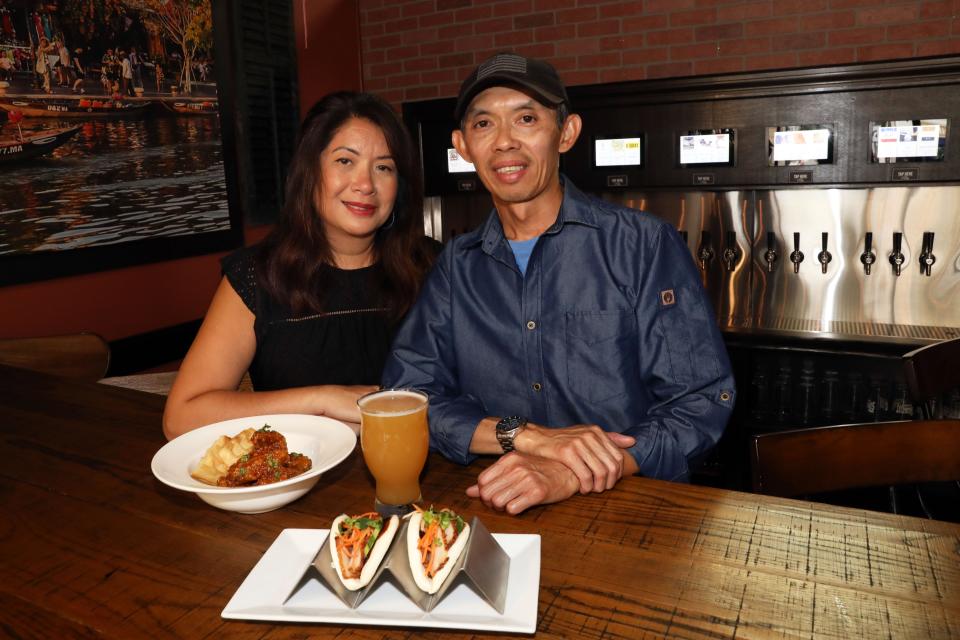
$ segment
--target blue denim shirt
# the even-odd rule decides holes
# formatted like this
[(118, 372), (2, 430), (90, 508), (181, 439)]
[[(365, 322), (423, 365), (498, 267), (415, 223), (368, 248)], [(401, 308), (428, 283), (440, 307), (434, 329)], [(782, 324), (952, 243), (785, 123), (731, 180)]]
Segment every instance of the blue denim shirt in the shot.
[(734, 404), (734, 381), (725, 348), (689, 252), (673, 227), (656, 217), (589, 197), (564, 179), (564, 200), (557, 220), (539, 239), (523, 277), (517, 266), (495, 210), (480, 228), (449, 241), (396, 337), (382, 377), (385, 387), (416, 387), (429, 393), (430, 446), (451, 460), (466, 464), (476, 458), (468, 449), (477, 424), (487, 416), (517, 415), (549, 428), (589, 423), (637, 438), (631, 450), (643, 475), (670, 480), (688, 480), (688, 460), (712, 447), (721, 436)]

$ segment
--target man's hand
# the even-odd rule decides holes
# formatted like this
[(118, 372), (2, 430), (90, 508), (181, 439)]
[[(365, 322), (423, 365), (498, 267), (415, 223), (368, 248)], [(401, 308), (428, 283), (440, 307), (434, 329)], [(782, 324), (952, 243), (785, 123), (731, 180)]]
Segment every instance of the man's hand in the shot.
[(622, 449), (632, 446), (636, 441), (633, 437), (613, 432), (606, 432), (596, 425), (581, 425), (551, 429), (529, 424), (525, 430), (518, 435), (515, 444), (517, 451), (543, 457), (563, 463), (578, 479), (580, 493), (599, 492), (613, 488), (617, 481), (622, 477), (624, 460)]
[(578, 491), (579, 481), (570, 469), (561, 462), (534, 455), (513, 452), (503, 456), (478, 476), (477, 483), (466, 490), (467, 495), (471, 497), (479, 497), (486, 506), (515, 515), (535, 505), (559, 502), (572, 496)]

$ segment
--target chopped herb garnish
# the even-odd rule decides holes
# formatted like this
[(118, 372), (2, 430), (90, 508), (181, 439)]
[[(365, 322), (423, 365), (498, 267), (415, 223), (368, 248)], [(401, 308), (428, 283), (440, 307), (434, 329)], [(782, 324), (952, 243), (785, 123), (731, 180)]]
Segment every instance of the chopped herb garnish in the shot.
[(260, 429), (258, 430), (261, 432), (266, 432), (271, 431), (271, 426), (267, 424), (266, 424)]

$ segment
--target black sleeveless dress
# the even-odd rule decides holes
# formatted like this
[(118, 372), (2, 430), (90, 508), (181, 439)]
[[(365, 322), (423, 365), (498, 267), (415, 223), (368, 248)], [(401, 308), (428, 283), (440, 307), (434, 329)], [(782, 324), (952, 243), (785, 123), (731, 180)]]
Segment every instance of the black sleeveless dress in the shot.
[(287, 308), (273, 300), (257, 282), (255, 267), (256, 247), (245, 247), (230, 254), (221, 261), (224, 276), (255, 316), (256, 351), (249, 372), (254, 388), (261, 391), (325, 384), (357, 385), (362, 384), (379, 384), (382, 370), (393, 336), (393, 327), (389, 320), (383, 303), (373, 285), (380, 268), (379, 264), (355, 270), (344, 270), (329, 266), (321, 267), (329, 270), (329, 288), (325, 299), (328, 311), (319, 314), (297, 317)]

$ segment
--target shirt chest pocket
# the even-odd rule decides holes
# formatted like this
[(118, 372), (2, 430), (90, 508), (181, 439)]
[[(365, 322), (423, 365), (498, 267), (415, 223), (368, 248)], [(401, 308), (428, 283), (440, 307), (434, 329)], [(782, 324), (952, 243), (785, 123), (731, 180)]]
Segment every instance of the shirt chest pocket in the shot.
[(588, 310), (566, 312), (566, 354), (568, 385), (572, 392), (594, 402), (602, 402), (635, 390), (639, 378), (637, 322), (632, 310)]

